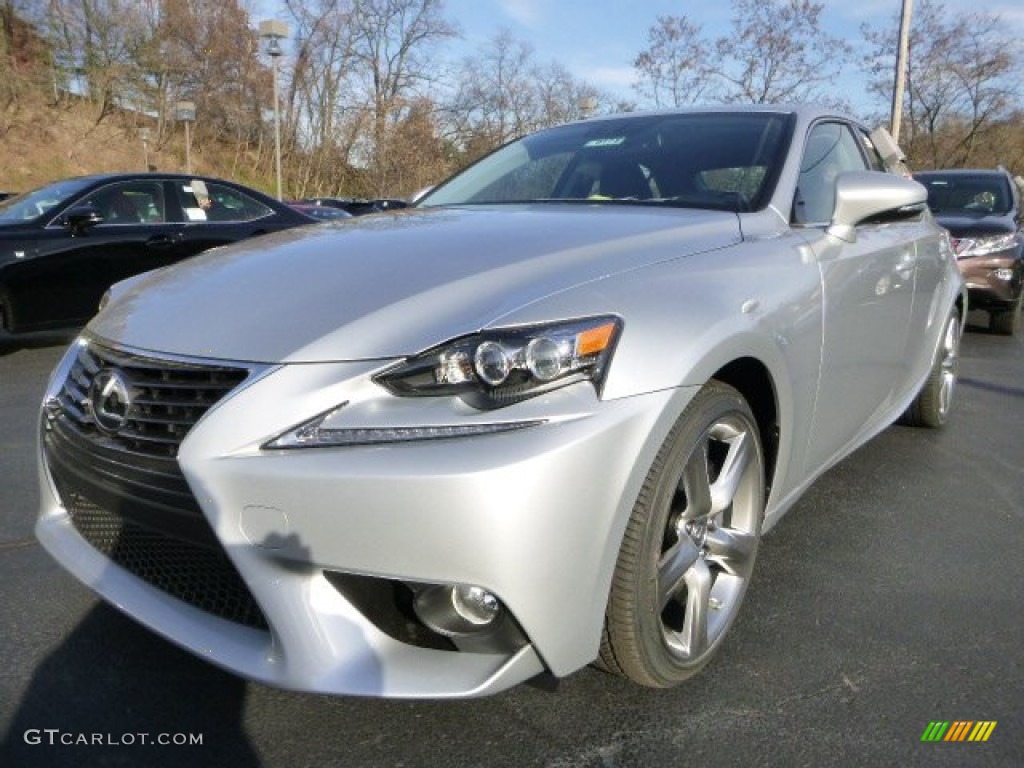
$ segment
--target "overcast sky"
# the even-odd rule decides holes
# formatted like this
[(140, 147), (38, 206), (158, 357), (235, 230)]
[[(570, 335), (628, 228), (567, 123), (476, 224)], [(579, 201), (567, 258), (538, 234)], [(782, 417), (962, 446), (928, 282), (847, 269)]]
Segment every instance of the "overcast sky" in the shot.
[[(690, 20), (703, 26), (706, 34), (713, 37), (727, 32), (731, 5), (724, 0), (445, 0), (446, 15), (460, 25), (463, 38), (447, 45), (447, 53), (454, 61), (473, 54), (504, 27), (517, 39), (532, 44), (538, 64), (557, 59), (577, 77), (623, 100), (639, 100), (631, 86), (636, 76), (631, 62), (647, 43), (647, 33), (659, 15), (686, 15)], [(876, 26), (894, 22), (903, 0), (825, 0), (824, 25), (829, 34), (845, 37), (854, 45), (861, 43), (860, 25), (866, 21)], [(944, 0), (948, 12), (970, 10), (1000, 14), (1019, 39), (1024, 38), (1024, 3), (1020, 0)], [(845, 73), (835, 87), (860, 113), (879, 109), (881, 105), (872, 102), (866, 91), (866, 78), (857, 68)], [(255, 0), (256, 11), (273, 16), (277, 0)]]

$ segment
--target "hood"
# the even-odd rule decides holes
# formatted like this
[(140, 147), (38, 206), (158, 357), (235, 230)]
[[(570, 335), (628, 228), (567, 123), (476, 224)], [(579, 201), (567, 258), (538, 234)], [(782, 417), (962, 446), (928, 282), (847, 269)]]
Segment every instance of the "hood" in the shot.
[(1007, 234), (1016, 231), (1017, 227), (1011, 216), (1003, 215), (983, 214), (979, 212), (977, 215), (959, 214), (954, 215), (938, 213), (934, 215), (936, 222), (949, 231), (954, 238), (980, 237)]
[[(413, 354), (455, 336), (480, 330), (526, 304), (578, 285), (651, 264), (729, 245), (740, 241), (738, 218), (732, 213), (610, 205), (578, 206), (548, 204), (464, 209), (426, 209), (353, 219), (329, 225), (294, 229), (217, 249), (118, 285), (109, 304), (88, 326), (92, 335), (133, 348), (181, 355), (256, 362), (314, 362), (392, 358)], [(610, 298), (609, 313), (617, 310)]]

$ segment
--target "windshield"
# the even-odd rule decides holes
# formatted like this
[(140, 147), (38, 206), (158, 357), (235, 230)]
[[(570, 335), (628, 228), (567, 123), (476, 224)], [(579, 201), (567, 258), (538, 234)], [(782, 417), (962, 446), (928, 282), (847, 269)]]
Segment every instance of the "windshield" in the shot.
[(22, 222), (38, 218), (64, 202), (70, 197), (91, 184), (94, 180), (88, 179), (70, 179), (53, 183), (37, 189), (0, 202), (0, 223)]
[(1002, 173), (982, 174), (916, 174), (914, 178), (928, 189), (928, 205), (934, 214), (957, 214), (983, 216), (988, 215), (1005, 215), (1010, 212), (1012, 198), (1008, 180)]
[(782, 164), (791, 131), (791, 118), (785, 114), (753, 112), (749, 113), (697, 113), (619, 117), (572, 124), (537, 133), (503, 147), (449, 180), (423, 198), (419, 205), (428, 206), (537, 202), (580, 202), (676, 206), (738, 211), (757, 210), (767, 204)]

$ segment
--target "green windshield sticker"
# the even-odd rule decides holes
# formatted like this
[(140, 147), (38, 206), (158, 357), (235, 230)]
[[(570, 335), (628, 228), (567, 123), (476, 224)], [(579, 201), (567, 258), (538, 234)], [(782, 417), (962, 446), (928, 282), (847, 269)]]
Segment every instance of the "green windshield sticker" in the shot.
[(599, 147), (618, 146), (625, 142), (625, 137), (616, 137), (612, 138), (593, 139), (584, 144), (584, 147), (588, 148), (595, 147)]

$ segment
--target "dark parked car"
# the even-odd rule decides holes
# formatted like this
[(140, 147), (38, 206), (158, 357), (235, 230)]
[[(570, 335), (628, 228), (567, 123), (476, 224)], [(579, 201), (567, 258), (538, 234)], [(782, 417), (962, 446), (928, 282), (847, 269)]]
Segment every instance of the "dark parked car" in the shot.
[(353, 215), (342, 209), (331, 206), (306, 203), (302, 202), (294, 202), (288, 204), (293, 208), (298, 211), (319, 221), (328, 221), (351, 218)]
[(1013, 336), (1021, 327), (1022, 281), (1024, 277), (1024, 236), (1020, 193), (1009, 173), (1001, 168), (996, 170), (945, 170), (916, 173), (913, 177), (927, 187), (929, 205), (938, 222), (950, 232), (959, 267), (968, 285), (970, 306), (989, 312), (991, 331)]
[(80, 325), (95, 313), (99, 300), (110, 285), (130, 276), (174, 263), (206, 249), (258, 235), (312, 223), (312, 219), (262, 193), (231, 182), (193, 176), (166, 174), (110, 174), (74, 178), (56, 182), (0, 203), (0, 328), (16, 332)]
[(331, 207), (341, 209), (352, 215), (357, 216), (386, 211), (391, 211), (408, 207), (409, 203), (404, 200), (391, 198), (369, 199), (359, 199), (328, 197), (315, 197), (301, 200), (296, 202), (303, 204)]
[(0, 191), (0, 201), (8, 199), (8, 198), (12, 197), (17, 193)]

